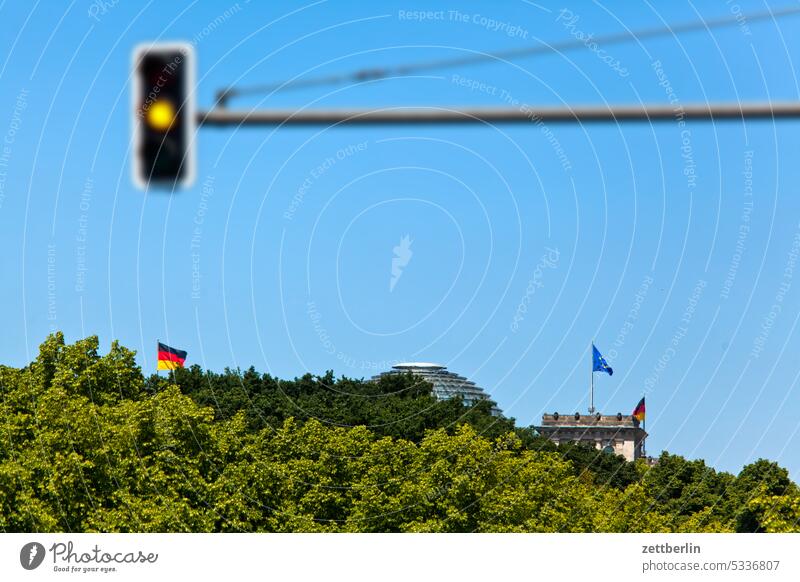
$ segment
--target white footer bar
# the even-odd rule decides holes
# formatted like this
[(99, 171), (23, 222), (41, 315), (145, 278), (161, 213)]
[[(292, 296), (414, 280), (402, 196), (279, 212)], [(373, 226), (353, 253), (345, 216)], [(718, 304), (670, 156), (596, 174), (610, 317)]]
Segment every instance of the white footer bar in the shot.
[(501, 580), (541, 580), (543, 576), (564, 580), (649, 579), (698, 580), (800, 580), (800, 534), (338, 534), (1, 534), (0, 539), (0, 580), (171, 580), (234, 580), (241, 576), (263, 580), (321, 580), (330, 581), (443, 580), (474, 581)]

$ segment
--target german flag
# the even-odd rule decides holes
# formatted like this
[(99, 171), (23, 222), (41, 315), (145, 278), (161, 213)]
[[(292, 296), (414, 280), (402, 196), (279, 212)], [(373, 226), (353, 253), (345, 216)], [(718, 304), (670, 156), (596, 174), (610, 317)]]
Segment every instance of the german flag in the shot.
[(640, 422), (644, 422), (646, 414), (645, 403), (645, 397), (643, 397), (637, 405), (633, 411), (632, 416)]
[(184, 367), (184, 363), (187, 356), (187, 352), (182, 350), (175, 349), (158, 341), (157, 370), (172, 370)]

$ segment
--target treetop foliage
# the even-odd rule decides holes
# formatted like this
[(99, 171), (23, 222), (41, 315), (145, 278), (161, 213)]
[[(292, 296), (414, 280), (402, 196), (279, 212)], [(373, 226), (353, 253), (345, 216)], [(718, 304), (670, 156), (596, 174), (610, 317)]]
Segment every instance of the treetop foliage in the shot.
[(557, 446), (508, 418), (491, 416), (489, 402), (467, 409), (460, 400), (437, 401), (426, 383), (413, 376), (387, 376), (376, 382), (310, 374), (287, 382), (253, 370), (212, 373), (194, 366), (167, 377), (144, 377), (133, 352), (114, 342), (106, 355), (100, 355), (97, 336), (67, 344), (59, 332), (46, 338), (35, 361), (22, 369), (0, 366), (0, 531), (35, 532), (215, 532), (220, 531), (474, 532), (561, 532), (800, 531), (800, 494), (784, 468), (763, 459), (747, 466), (736, 476), (664, 452), (653, 467), (575, 444)]

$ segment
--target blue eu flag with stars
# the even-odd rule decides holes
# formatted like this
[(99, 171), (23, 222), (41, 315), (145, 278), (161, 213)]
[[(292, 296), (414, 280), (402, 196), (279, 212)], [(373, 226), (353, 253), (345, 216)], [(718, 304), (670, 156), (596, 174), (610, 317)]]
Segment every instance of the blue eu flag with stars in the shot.
[(599, 371), (608, 373), (610, 377), (613, 374), (613, 370), (608, 364), (605, 359), (592, 343), (593, 357), (593, 372)]

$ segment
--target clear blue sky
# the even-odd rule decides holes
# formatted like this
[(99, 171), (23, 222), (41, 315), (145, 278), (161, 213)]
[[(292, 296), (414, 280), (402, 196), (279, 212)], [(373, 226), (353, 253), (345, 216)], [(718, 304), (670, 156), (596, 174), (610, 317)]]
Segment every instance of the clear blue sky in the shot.
[[(156, 338), (189, 351), (189, 361), (213, 369), (253, 366), (284, 378), (333, 369), (339, 375), (370, 376), (399, 360), (437, 361), (485, 386), (506, 413), (529, 425), (545, 411), (586, 411), (592, 337), (616, 371), (596, 378), (596, 404), (603, 413), (629, 412), (646, 392), (650, 451), (666, 449), (733, 471), (759, 457), (776, 459), (800, 476), (798, 455), (800, 270), (794, 263), (800, 242), (798, 121), (593, 125), (264, 129), (203, 129), (198, 133), (198, 179), (195, 186), (174, 196), (136, 190), (130, 182), (130, 63), (133, 46), (149, 40), (195, 40), (198, 59), (198, 106), (209, 106), (216, 90), (230, 83), (250, 84), (513, 48), (599, 35), (784, 7), (790, 3), (575, 3), (572, 17), (558, 12), (563, 4), (386, 2), (376, 6), (353, 2), (250, 3), (76, 2), (0, 2), (0, 141), (0, 215), (2, 260), (0, 361), (19, 366), (28, 363), (49, 331), (62, 329), (70, 341), (98, 333), (105, 351), (113, 338), (136, 350), (144, 370), (153, 370)], [(234, 102), (241, 107), (324, 107), (420, 105), (507, 105), (507, 99), (546, 105), (657, 102), (796, 100), (799, 92), (793, 58), (800, 48), (800, 16), (607, 46), (515, 61), (433, 72), (420, 77), (298, 91)], [(393, 250), (408, 235), (410, 253), (392, 287)], [(407, 11), (443, 10), (425, 22), (408, 17)]]

